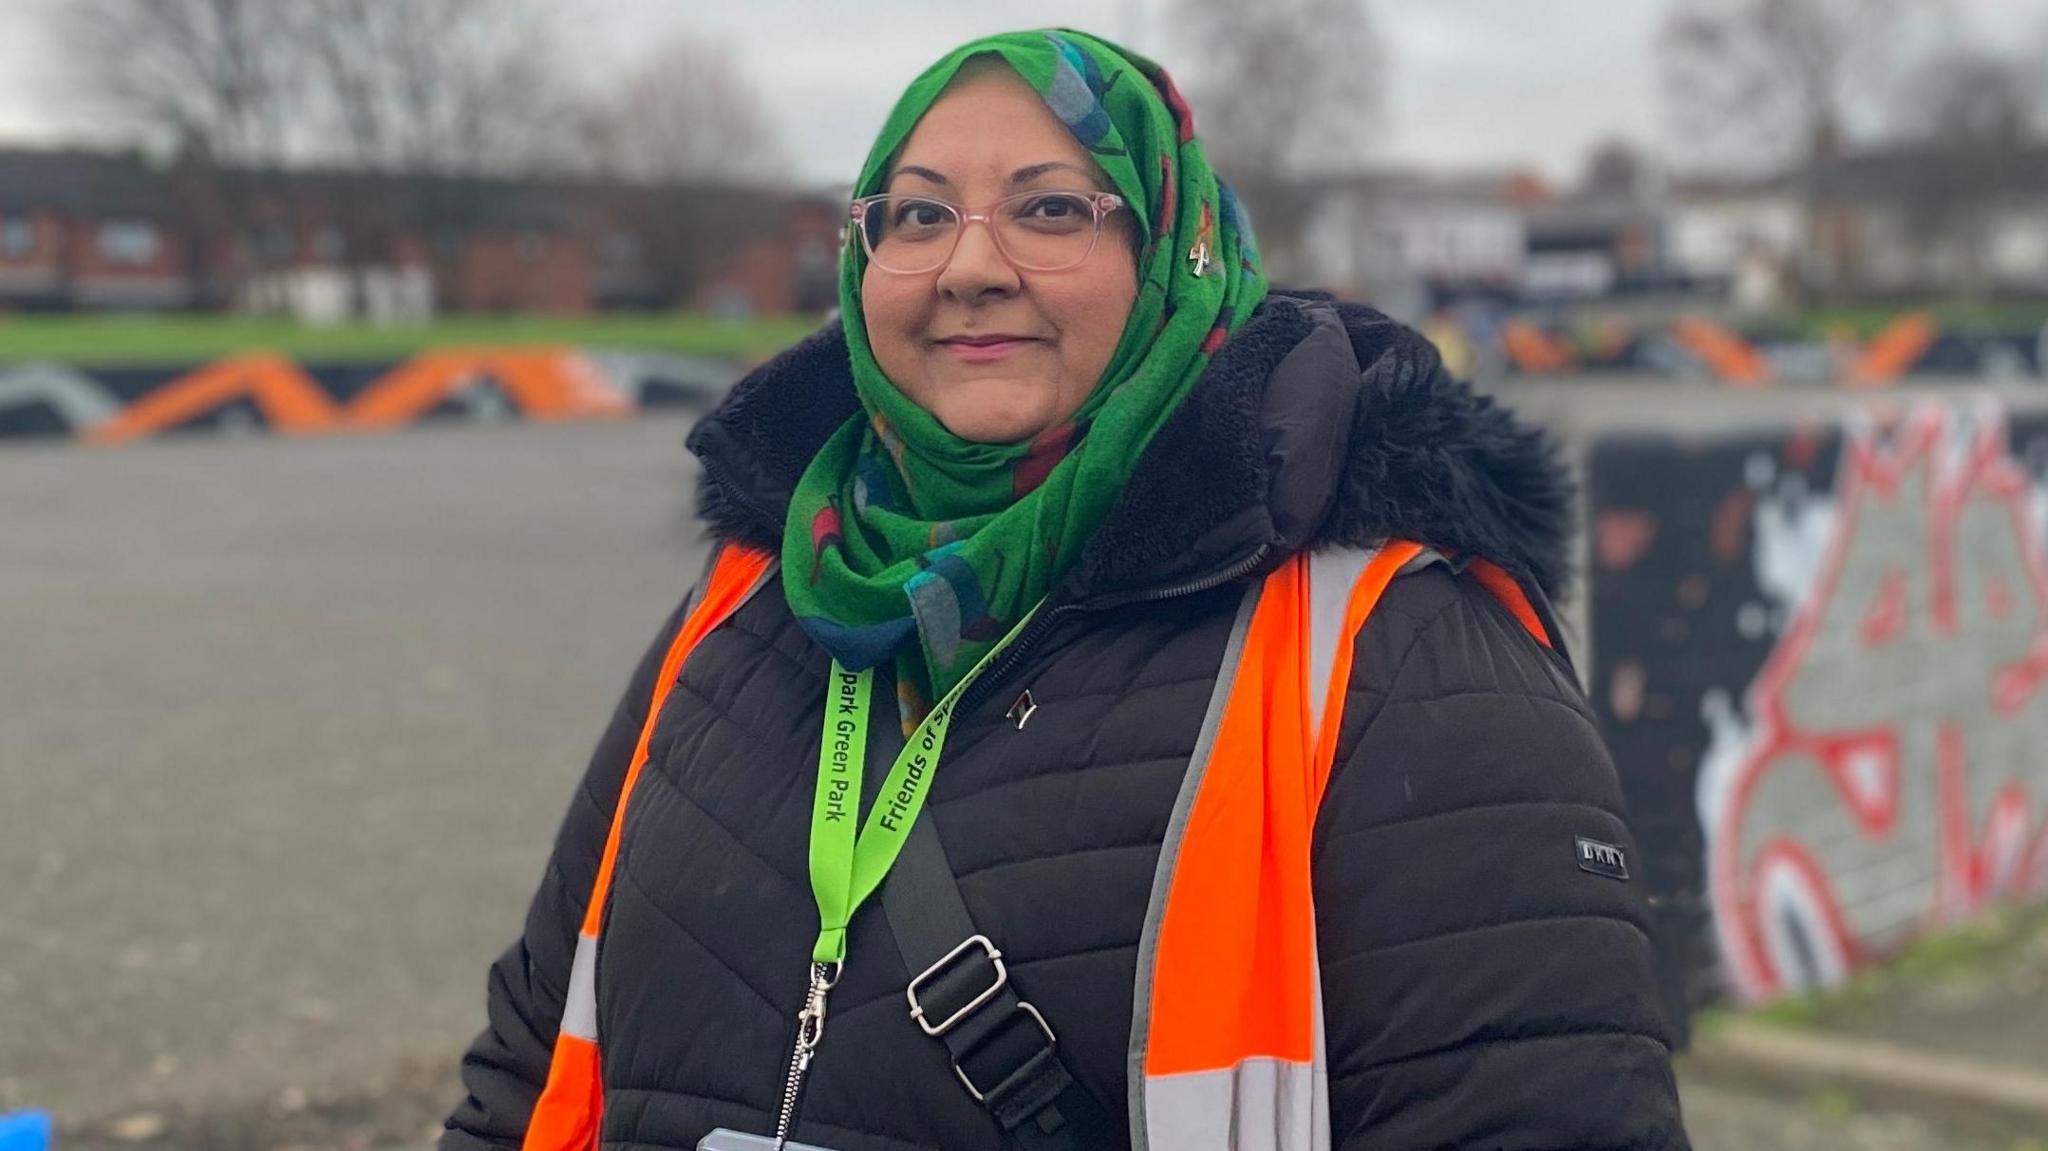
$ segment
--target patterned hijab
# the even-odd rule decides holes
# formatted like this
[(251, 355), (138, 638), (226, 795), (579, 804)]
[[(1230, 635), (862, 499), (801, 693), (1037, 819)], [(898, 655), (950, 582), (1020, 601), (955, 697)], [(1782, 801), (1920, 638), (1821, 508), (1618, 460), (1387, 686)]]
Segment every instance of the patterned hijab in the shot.
[(794, 493), (781, 550), (790, 607), (810, 635), (850, 671), (896, 658), (902, 715), (910, 726), (1051, 590), (1107, 515), (1146, 445), (1196, 383), (1215, 351), (1265, 296), (1267, 285), (1239, 202), (1213, 174), (1193, 133), (1192, 114), (1163, 69), (1135, 54), (1084, 33), (1060, 30), (997, 34), (957, 48), (914, 81), (891, 112), (853, 190), (856, 197), (879, 192), (901, 145), (965, 63), (976, 57), (996, 57), (1032, 87), (1093, 157), (1142, 226), (1139, 291), (1114, 355), (1090, 396), (1068, 422), (1021, 444), (984, 444), (961, 440), (896, 388), (880, 369), (870, 347), (860, 291), (867, 257), (854, 239), (841, 256), (840, 301), (855, 385), (864, 413), (837, 430), (812, 460)]

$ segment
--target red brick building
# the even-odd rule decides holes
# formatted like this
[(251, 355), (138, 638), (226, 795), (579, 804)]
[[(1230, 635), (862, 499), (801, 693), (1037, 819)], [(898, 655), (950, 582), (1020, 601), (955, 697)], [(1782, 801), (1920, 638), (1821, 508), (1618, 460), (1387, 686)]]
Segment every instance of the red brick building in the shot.
[(0, 307), (63, 308), (175, 308), (188, 304), (191, 288), (184, 271), (191, 261), (183, 238), (165, 225), (162, 199), (136, 177), (142, 170), (133, 158), (90, 154), (0, 152)]
[(424, 272), (432, 284), (433, 307), (444, 312), (579, 314), (599, 310), (693, 306), (756, 313), (823, 309), (833, 302), (842, 205), (835, 199), (773, 189), (395, 176), (329, 172), (249, 173), (152, 166), (134, 154), (0, 149), (0, 310), (163, 309), (277, 306), (290, 292), (261, 290), (308, 273)]
[(756, 312), (821, 311), (836, 302), (837, 263), (845, 210), (836, 200), (828, 203), (812, 202), (792, 205), (779, 229), (748, 239), (696, 293), (695, 306), (706, 310), (729, 311), (744, 307)]

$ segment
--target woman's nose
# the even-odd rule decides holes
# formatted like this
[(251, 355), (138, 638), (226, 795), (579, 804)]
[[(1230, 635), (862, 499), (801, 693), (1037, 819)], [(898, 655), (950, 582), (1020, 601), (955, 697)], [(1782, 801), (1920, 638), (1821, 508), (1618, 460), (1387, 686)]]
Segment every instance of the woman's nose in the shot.
[(992, 291), (1013, 292), (1021, 285), (1018, 273), (996, 243), (991, 224), (983, 220), (963, 221), (962, 231), (947, 264), (940, 271), (937, 286), (940, 292), (971, 300)]

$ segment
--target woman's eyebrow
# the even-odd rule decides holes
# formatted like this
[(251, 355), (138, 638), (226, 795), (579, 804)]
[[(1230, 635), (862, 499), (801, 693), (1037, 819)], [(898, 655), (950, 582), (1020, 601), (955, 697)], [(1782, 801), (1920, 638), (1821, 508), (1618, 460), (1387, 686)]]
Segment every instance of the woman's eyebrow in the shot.
[(915, 165), (902, 165), (892, 171), (884, 185), (892, 184), (897, 177), (904, 175), (914, 175), (933, 183), (944, 186), (950, 186), (950, 181), (943, 175), (930, 169)]
[(1091, 184), (1095, 182), (1093, 173), (1076, 165), (1061, 161), (1052, 161), (1019, 168), (1010, 175), (1008, 183), (1014, 186), (1028, 182), (1053, 171), (1065, 170), (1074, 172), (1088, 178)]
[[(1014, 171), (1007, 180), (1011, 186), (1025, 184), (1051, 172), (1063, 170), (1073, 172), (1088, 178), (1091, 184), (1096, 182), (1093, 173), (1077, 165), (1062, 161), (1049, 161), (1020, 168)], [(913, 175), (939, 186), (950, 186), (950, 180), (940, 173), (918, 165), (904, 164), (891, 172), (884, 186), (891, 185), (898, 176)]]

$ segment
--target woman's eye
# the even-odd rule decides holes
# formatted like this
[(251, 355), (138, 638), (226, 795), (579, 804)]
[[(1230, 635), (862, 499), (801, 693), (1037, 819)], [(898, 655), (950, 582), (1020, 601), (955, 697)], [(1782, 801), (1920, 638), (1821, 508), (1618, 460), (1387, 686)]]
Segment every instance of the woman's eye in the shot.
[(912, 202), (900, 205), (893, 216), (893, 223), (900, 226), (935, 227), (944, 222), (945, 211), (937, 205), (927, 202)]
[(1021, 215), (1047, 220), (1064, 219), (1084, 212), (1085, 208), (1076, 197), (1061, 195), (1041, 197), (1026, 201), (1021, 207)]

